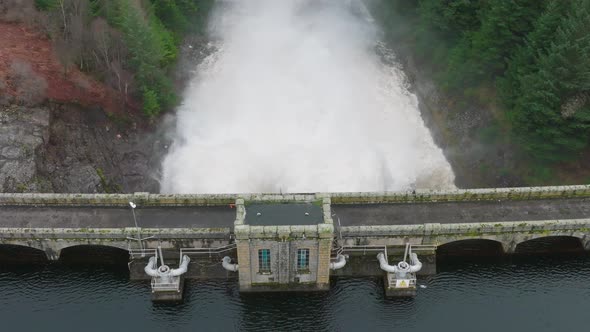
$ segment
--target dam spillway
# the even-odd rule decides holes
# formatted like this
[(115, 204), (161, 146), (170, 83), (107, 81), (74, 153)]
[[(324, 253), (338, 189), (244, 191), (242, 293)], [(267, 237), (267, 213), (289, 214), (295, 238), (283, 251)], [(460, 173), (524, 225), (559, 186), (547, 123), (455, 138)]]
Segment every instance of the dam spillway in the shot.
[(210, 18), (210, 42), (209, 53), (202, 62), (187, 69), (194, 71), (193, 78), (183, 93), (183, 101), (176, 111), (175, 125), (170, 134), (174, 141), (162, 164), (161, 189), (162, 193), (216, 193), (376, 191), (393, 191), (417, 188), (450, 189), (454, 187), (454, 174), (442, 151), (435, 143), (421, 116), (417, 97), (410, 91), (408, 82), (394, 53), (383, 41), (378, 27), (362, 1), (314, 0), (242, 0), (238, 1), (219, 1)]

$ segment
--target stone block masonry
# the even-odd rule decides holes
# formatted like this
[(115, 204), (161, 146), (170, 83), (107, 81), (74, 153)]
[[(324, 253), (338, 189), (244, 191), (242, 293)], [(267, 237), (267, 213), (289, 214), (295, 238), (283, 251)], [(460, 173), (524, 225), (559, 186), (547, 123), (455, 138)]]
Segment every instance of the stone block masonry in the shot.
[(0, 205), (14, 206), (23, 205), (46, 206), (127, 206), (129, 201), (133, 201), (143, 206), (205, 206), (234, 204), (238, 198), (247, 202), (251, 201), (264, 202), (280, 202), (309, 201), (315, 199), (330, 198), (331, 204), (364, 204), (387, 203), (457, 202), (478, 201), (517, 200), (532, 200), (566, 198), (590, 198), (590, 185), (576, 185), (574, 186), (556, 186), (503, 188), (440, 190), (419, 190), (404, 192), (337, 193), (297, 194), (207, 194), (200, 195), (136, 193), (132, 194), (42, 194), (34, 193), (24, 194), (0, 193)]
[[(585, 250), (590, 250), (590, 186), (565, 186), (559, 187), (511, 188), (385, 193), (253, 194), (189, 195), (167, 195), (146, 193), (101, 195), (71, 194), (0, 194), (0, 245), (25, 246), (43, 251), (50, 260), (59, 259), (62, 250), (70, 247), (88, 245), (113, 247), (131, 251), (141, 248), (156, 249), (159, 245), (169, 253), (185, 248), (218, 248), (231, 245), (231, 251), (223, 252), (238, 264), (240, 291), (325, 290), (329, 288), (329, 277), (335, 275), (361, 276), (381, 274), (375, 253), (350, 253), (350, 264), (337, 271), (330, 271), (334, 239), (340, 249), (367, 247), (387, 247), (390, 254), (409, 243), (415, 246), (426, 245), (420, 254), (428, 274), (435, 270), (437, 248), (452, 242), (477, 239), (497, 241), (505, 253), (514, 253), (523, 242), (545, 237), (567, 237), (578, 239)], [(215, 267), (204, 269), (197, 264), (190, 266), (186, 277), (201, 277), (234, 274), (213, 263)], [(262, 270), (260, 250), (264, 250), (270, 267)], [(266, 213), (265, 218), (247, 218), (248, 213)], [(129, 201), (136, 204), (134, 221)], [(293, 214), (281, 219), (281, 212)], [(191, 274), (191, 269), (199, 270)]]
[(513, 253), (518, 245), (527, 241), (544, 237), (571, 237), (579, 239), (586, 250), (590, 250), (590, 219), (571, 219), (566, 220), (513, 221), (509, 222), (487, 223), (428, 224), (416, 225), (359, 226), (349, 226), (341, 228), (342, 237), (341, 245), (346, 246), (402, 246), (408, 243), (415, 245), (431, 245), (438, 246), (457, 241), (473, 239), (493, 240), (501, 243), (505, 253)]
[[(329, 268), (331, 249), (334, 233), (330, 210), (330, 197), (320, 197), (313, 195), (292, 195), (293, 201), (285, 201), (285, 196), (278, 195), (273, 198), (265, 195), (263, 201), (236, 199), (236, 221), (234, 227), (235, 237), (238, 248), (238, 254), (240, 282), (240, 290), (245, 292), (260, 291), (327, 290), (329, 286)], [(250, 213), (258, 211), (271, 211), (273, 217), (259, 225), (249, 225), (246, 216), (248, 212), (247, 203), (256, 206), (262, 204), (274, 205), (269, 209), (254, 209)], [(309, 224), (310, 213), (317, 213), (317, 207), (312, 208), (307, 204), (315, 204), (319, 202), (321, 219), (313, 219), (315, 223)], [(267, 262), (260, 262), (268, 257), (269, 268), (261, 269)], [(301, 264), (299, 256), (302, 251), (305, 261)], [(281, 210), (285, 213), (294, 213), (298, 215), (281, 215)], [(296, 224), (290, 225), (285, 225), (285, 219)], [(256, 218), (252, 218), (256, 223), (260, 223)], [(272, 218), (280, 218), (284, 220), (276, 220)], [(273, 219), (276, 224), (272, 225)]]
[[(154, 229), (126, 227), (124, 228), (0, 228), (0, 244), (24, 246), (37, 249), (45, 252), (49, 260), (58, 260), (63, 249), (71, 247), (88, 245), (114, 247), (125, 250), (139, 249), (141, 248), (154, 249), (160, 246), (164, 249), (178, 251), (182, 248), (215, 248), (228, 245), (230, 241), (230, 228), (217, 228), (183, 229), (179, 228), (169, 229), (164, 228)], [(144, 240), (141, 246), (137, 240), (139, 234)]]

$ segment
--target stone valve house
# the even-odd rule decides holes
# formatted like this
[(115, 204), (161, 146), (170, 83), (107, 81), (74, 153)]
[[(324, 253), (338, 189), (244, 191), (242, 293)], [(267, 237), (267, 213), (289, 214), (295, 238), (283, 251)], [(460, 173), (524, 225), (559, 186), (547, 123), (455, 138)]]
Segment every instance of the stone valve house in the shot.
[(330, 212), (330, 198), (319, 198), (314, 195), (297, 195), (296, 200), (284, 201), (278, 200), (256, 201), (245, 201), (239, 198), (236, 202), (237, 215), (234, 230), (239, 266), (238, 270), (240, 291), (244, 292), (261, 291), (272, 291), (329, 290), (330, 269), (346, 263), (343, 255), (338, 257), (340, 263), (331, 263), (330, 259), (334, 234), (334, 227)]

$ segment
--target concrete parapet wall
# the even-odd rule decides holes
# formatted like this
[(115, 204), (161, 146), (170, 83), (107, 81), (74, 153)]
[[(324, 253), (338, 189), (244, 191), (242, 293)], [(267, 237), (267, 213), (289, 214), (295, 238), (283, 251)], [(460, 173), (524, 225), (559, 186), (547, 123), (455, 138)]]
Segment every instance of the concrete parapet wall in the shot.
[(234, 229), (235, 235), (237, 240), (262, 239), (287, 240), (291, 239), (312, 238), (333, 238), (333, 225), (327, 224), (319, 224), (317, 225), (268, 226), (235, 225)]
[(277, 194), (156, 194), (139, 192), (132, 194), (52, 194), (30, 193), (0, 193), (0, 205), (15, 206), (24, 205), (47, 206), (90, 206), (127, 207), (131, 201), (141, 206), (214, 206), (234, 204), (238, 198), (246, 202), (274, 203), (291, 202), (308, 202), (320, 199), (314, 194), (287, 194), (283, 195)]
[(452, 235), (470, 235), (475, 236), (483, 234), (499, 234), (521, 232), (539, 232), (543, 233), (557, 231), (579, 231), (586, 232), (590, 231), (590, 219), (569, 219), (565, 220), (551, 220), (528, 222), (521, 222), (475, 223), (437, 224), (401, 225), (361, 226), (347, 226), (341, 227), (342, 235), (345, 239), (346, 237), (367, 236), (372, 237), (407, 236), (429, 236)]
[(332, 204), (367, 204), (390, 203), (411, 203), (444, 202), (479, 201), (510, 200), (546, 199), (559, 198), (579, 198), (590, 197), (590, 185), (579, 185), (575, 186), (557, 186), (535, 187), (501, 188), (444, 190), (440, 191), (432, 190), (419, 190), (398, 193), (394, 192), (347, 193), (336, 193), (324, 194), (331, 197)]
[(137, 239), (141, 235), (143, 248), (150, 248), (154, 249), (160, 246), (164, 249), (178, 250), (182, 248), (216, 248), (230, 244), (231, 237), (230, 228), (203, 228), (195, 229), (161, 228), (157, 229), (145, 228), (24, 228), (0, 228), (0, 244), (19, 245), (33, 248), (45, 251), (50, 260), (59, 259), (60, 252), (65, 248), (82, 245), (96, 245), (113, 247), (125, 250), (141, 248)]
[(415, 245), (430, 244), (439, 246), (451, 242), (469, 239), (486, 239), (500, 242), (507, 253), (513, 252), (518, 244), (530, 240), (543, 237), (558, 236), (567, 236), (579, 238), (587, 249), (590, 238), (590, 219), (572, 219), (568, 220), (550, 220), (527, 222), (472, 223), (450, 224), (395, 225), (381, 226), (353, 226), (341, 227), (342, 240), (340, 245), (349, 246), (398, 246), (410, 243)]
[(218, 195), (184, 195), (176, 194), (172, 195), (162, 194), (138, 193), (132, 194), (40, 194), (36, 193), (22, 194), (18, 194), (0, 193), (0, 205), (13, 206), (25, 205), (44, 206), (94, 206), (117, 207), (125, 207), (129, 206), (129, 202), (133, 202), (141, 206), (209, 206), (228, 205), (234, 203), (237, 195), (222, 194)]
[(124, 239), (128, 237), (136, 236), (138, 232), (145, 236), (153, 236), (159, 239), (206, 239), (229, 238), (230, 232), (230, 228), (197, 228), (193, 229), (187, 228), (142, 228), (128, 227), (126, 228), (0, 228), (0, 241), (13, 238), (30, 239), (46, 238), (51, 239), (113, 239)]
[(329, 198), (332, 204), (364, 204), (387, 203), (448, 202), (501, 200), (516, 200), (566, 198), (579, 198), (590, 197), (590, 185), (579, 185), (575, 186), (557, 186), (533, 187), (477, 189), (463, 189), (442, 191), (426, 190), (418, 190), (410, 192), (383, 192), (347, 193), (291, 194), (205, 194), (201, 195), (136, 193), (132, 194), (49, 194), (27, 193), (0, 193), (0, 205), (17, 206), (22, 205), (45, 206), (127, 206), (131, 200), (141, 206), (210, 206), (234, 204), (237, 199), (242, 199), (247, 203), (252, 201), (259, 202), (285, 202), (312, 201)]
[(245, 204), (252, 203), (284, 203), (307, 202), (311, 202), (316, 201), (321, 198), (315, 194), (308, 193), (306, 194), (236, 194), (235, 196), (240, 198), (244, 200)]

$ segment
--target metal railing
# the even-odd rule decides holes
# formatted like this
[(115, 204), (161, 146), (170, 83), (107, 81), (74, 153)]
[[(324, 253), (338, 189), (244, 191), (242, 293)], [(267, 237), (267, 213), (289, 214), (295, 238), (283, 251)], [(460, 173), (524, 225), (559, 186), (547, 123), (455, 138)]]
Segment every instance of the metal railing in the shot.
[[(237, 248), (237, 244), (233, 243), (226, 246), (211, 248), (180, 248), (180, 260), (179, 264), (181, 263), (183, 255), (208, 255), (210, 256), (234, 250)], [(157, 261), (159, 256), (158, 253), (158, 249), (133, 249), (129, 248), (128, 250), (131, 259), (142, 258), (148, 257), (155, 256)]]
[(152, 292), (161, 291), (173, 291), (180, 292), (180, 277), (171, 277), (166, 279), (172, 279), (172, 282), (160, 282), (161, 278), (157, 277), (152, 277), (151, 283), (152, 291)]
[[(345, 252), (379, 252), (383, 251), (387, 252), (387, 248), (399, 247), (403, 247), (406, 245), (346, 245), (341, 247), (341, 250)], [(428, 245), (414, 245), (410, 244), (409, 247), (410, 252), (431, 251), (436, 250), (437, 246), (436, 244)]]
[(348, 252), (355, 252), (364, 251), (362, 252), (369, 251), (375, 251), (377, 252), (384, 251), (387, 246), (381, 245), (348, 245), (346, 246), (342, 246), (342, 250)]
[(436, 244), (428, 244), (426, 245), (410, 245), (410, 250), (413, 252), (428, 251), (432, 251), (437, 249), (438, 245)]
[(210, 258), (213, 255), (218, 255), (230, 251), (235, 250), (238, 246), (234, 243), (228, 245), (220, 247), (210, 248), (180, 248), (180, 259), (182, 260), (183, 255), (209, 255)]
[(128, 249), (130, 256), (131, 259), (142, 258), (150, 256), (154, 256), (157, 258), (158, 256), (157, 249)]

